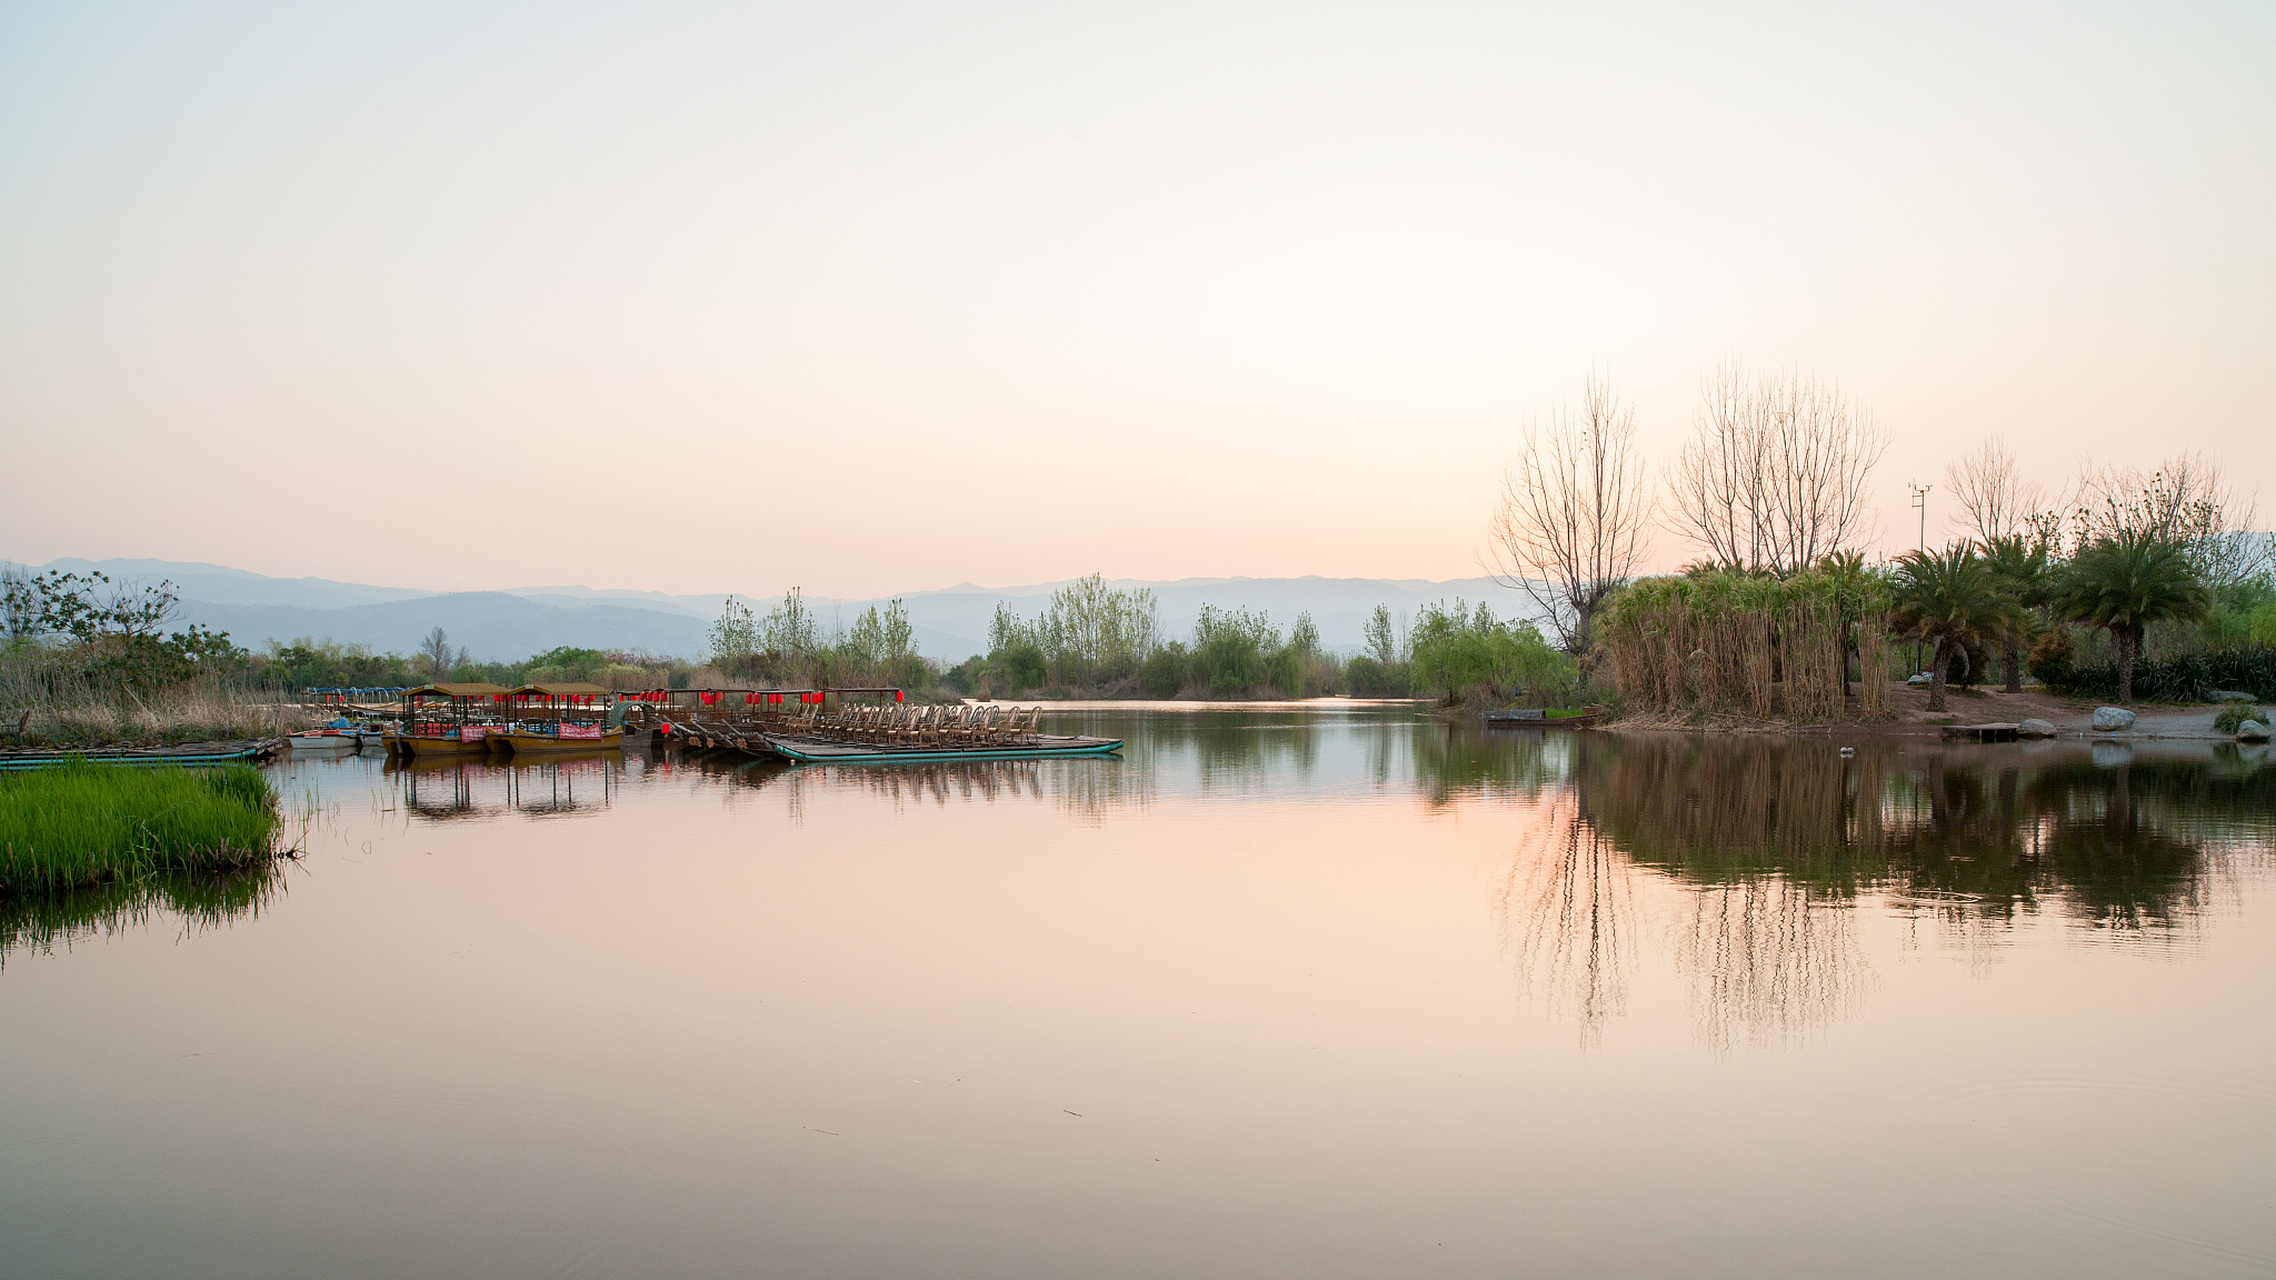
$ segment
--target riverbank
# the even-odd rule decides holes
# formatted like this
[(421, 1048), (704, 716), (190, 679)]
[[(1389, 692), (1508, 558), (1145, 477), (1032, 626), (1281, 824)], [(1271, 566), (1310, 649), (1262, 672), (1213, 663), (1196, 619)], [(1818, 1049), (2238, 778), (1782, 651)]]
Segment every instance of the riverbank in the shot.
[(131, 767), (74, 762), (65, 765), (0, 774), (0, 897), (63, 890), (153, 874), (236, 871), (266, 863), (276, 857), (280, 819), (275, 793), (259, 771), (243, 764), (216, 768)]
[[(1939, 739), (1946, 724), (2015, 723), (2034, 718), (2050, 722), (2060, 737), (2109, 736), (2091, 726), (2093, 710), (2107, 703), (2056, 695), (2036, 686), (2013, 694), (1998, 688), (1948, 689), (1945, 711), (1930, 710), (1928, 689), (1892, 682), (1887, 692), (1891, 714), (1884, 720), (1799, 721), (1779, 717), (1756, 719), (1732, 715), (1696, 715), (1654, 712), (1631, 712), (1604, 726), (1609, 729), (1642, 732), (1681, 731), (1875, 739)], [(2213, 704), (2185, 705), (2138, 703), (2127, 706), (2137, 715), (2135, 725), (2120, 736), (2135, 739), (2158, 738), (2233, 740), (2234, 735), (2216, 730), (2212, 724), (2221, 707)]]

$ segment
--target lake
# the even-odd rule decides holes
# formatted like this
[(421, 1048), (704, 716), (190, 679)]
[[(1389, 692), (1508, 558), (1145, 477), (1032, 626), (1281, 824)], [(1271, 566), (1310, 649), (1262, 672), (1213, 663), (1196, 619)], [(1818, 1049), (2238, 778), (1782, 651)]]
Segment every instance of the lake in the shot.
[(2276, 770), (2263, 751), (2207, 743), (1972, 746), (1579, 733), (1451, 728), (1401, 707), (1302, 704), (1228, 709), (1065, 708), (1046, 728), (1127, 738), (1122, 759), (791, 768), (666, 751), (505, 767), (302, 760), (274, 770), (307, 856), (251, 883), (138, 887), (0, 916), (0, 1009), (10, 1048), (0, 1111), (0, 1275), (49, 1277), (816, 1276), (2243, 1276), (2276, 1270), (2276, 900), (2271, 899)]

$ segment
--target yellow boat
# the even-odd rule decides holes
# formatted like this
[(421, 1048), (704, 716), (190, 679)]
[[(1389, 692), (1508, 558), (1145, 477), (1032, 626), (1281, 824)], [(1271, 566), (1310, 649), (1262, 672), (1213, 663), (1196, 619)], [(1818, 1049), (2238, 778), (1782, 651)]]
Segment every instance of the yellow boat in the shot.
[(510, 721), (504, 736), (515, 754), (613, 750), (623, 747), (622, 716), (611, 714), (614, 695), (602, 686), (581, 682), (542, 682), (523, 685), (510, 692), (505, 700)]
[[(509, 690), (486, 682), (434, 683), (405, 691), (400, 725), (386, 736), (390, 752), (418, 756), (458, 756), (487, 754), (490, 748), (487, 739), (505, 726), (475, 721), (477, 707), (487, 713), (500, 708)], [(438, 701), (447, 702), (447, 709), (431, 705)]]
[(623, 729), (592, 725), (561, 724), (551, 733), (524, 725), (516, 725), (507, 735), (515, 755), (545, 752), (571, 752), (621, 749), (624, 736)]

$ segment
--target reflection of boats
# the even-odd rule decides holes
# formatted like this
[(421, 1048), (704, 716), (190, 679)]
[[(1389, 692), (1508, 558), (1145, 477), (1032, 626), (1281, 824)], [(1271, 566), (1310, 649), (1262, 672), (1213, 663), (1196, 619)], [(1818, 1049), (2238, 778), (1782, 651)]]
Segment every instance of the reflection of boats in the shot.
[[(487, 717), (477, 719), (477, 708), (501, 703), (509, 691), (488, 682), (434, 683), (404, 692), (400, 725), (386, 736), (390, 750), (431, 757), (487, 754), (487, 735), (502, 727)], [(447, 704), (447, 709), (431, 705), (439, 701)]]

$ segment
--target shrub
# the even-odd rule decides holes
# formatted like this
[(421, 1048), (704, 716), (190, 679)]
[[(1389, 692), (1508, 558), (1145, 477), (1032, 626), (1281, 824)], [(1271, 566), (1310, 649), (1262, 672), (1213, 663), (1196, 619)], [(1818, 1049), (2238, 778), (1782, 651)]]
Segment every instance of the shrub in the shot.
[(1141, 678), (1148, 692), (1155, 697), (1165, 699), (1174, 698), (1184, 685), (1189, 664), (1187, 651), (1183, 643), (1174, 641), (1155, 650), (1144, 662), (1141, 669)]
[(2046, 631), (2032, 647), (2026, 665), (2030, 674), (2051, 690), (2067, 691), (2075, 676), (2076, 642), (2066, 627), (2057, 626)]
[(2249, 704), (2233, 703), (2224, 707), (2217, 715), (2213, 725), (2216, 730), (2225, 733), (2235, 733), (2244, 721), (2255, 721), (2265, 726), (2270, 723), (2267, 713)]

